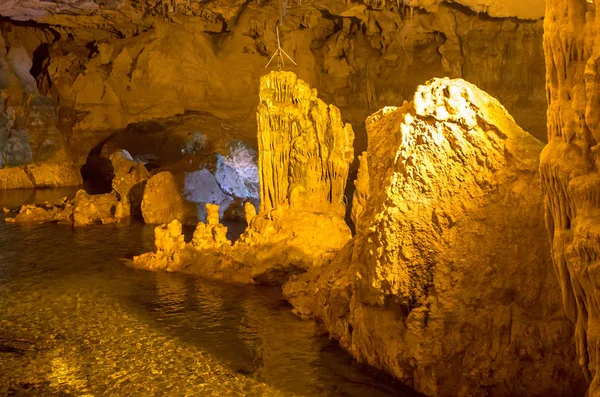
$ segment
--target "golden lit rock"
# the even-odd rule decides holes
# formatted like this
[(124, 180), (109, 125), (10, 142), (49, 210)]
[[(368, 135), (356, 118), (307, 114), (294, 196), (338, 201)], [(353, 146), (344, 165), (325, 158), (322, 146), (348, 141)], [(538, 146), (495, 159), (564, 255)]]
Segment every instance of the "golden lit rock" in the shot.
[(33, 188), (34, 186), (32, 181), (26, 172), (24, 167), (9, 167), (0, 169), (0, 189), (14, 189), (29, 188)]
[(354, 157), (353, 147), (354, 133), (351, 126), (342, 122), (339, 109), (332, 105), (327, 105), (317, 97), (317, 92), (291, 72), (273, 72), (261, 78), (260, 89), (260, 103), (257, 110), (261, 212), (268, 211), (287, 202), (294, 209), (301, 209), (318, 212), (326, 212), (335, 211), (341, 215), (345, 214), (345, 206), (343, 200), (348, 174), (348, 169)]
[(99, 223), (104, 224), (108, 224), (116, 222), (115, 215), (117, 204), (117, 197), (115, 193), (102, 194), (96, 195), (91, 195), (80, 189), (76, 194), (73, 203), (73, 223), (75, 227), (86, 226)]
[(250, 225), (252, 221), (256, 216), (257, 215), (255, 206), (251, 203), (247, 201), (244, 205), (244, 212), (245, 218), (247, 225)]
[(186, 202), (181, 193), (182, 189), (176, 181), (173, 175), (169, 172), (160, 172), (149, 179), (145, 186), (141, 206), (141, 210), (145, 224), (164, 224), (172, 221), (177, 220), (185, 224), (189, 224), (196, 221), (196, 207)]
[(600, 335), (597, 330), (600, 323), (599, 273), (600, 243), (600, 174), (598, 170), (600, 163), (599, 147), (600, 137), (600, 73), (598, 69), (600, 42), (598, 3), (593, 1), (548, 0), (545, 24), (544, 47), (546, 55), (546, 85), (548, 101), (548, 144), (542, 152), (540, 168), (542, 184), (545, 196), (545, 213), (556, 273), (559, 279), (564, 307), (569, 318), (575, 325), (575, 342), (581, 368), (589, 385), (588, 396), (600, 396)]
[(182, 233), (182, 223), (176, 219), (168, 224), (157, 226), (155, 229), (155, 237), (156, 253), (148, 253), (138, 256), (134, 256), (132, 263), (133, 267), (141, 267), (147, 269), (158, 269), (170, 271), (179, 270), (182, 263), (182, 258), (185, 247), (184, 237)]
[(151, 177), (143, 164), (135, 162), (126, 151), (121, 150), (114, 153), (109, 157), (113, 170), (114, 176), (112, 182), (112, 189), (117, 194), (119, 203), (117, 207), (115, 217), (118, 219), (126, 219), (133, 215), (141, 214), (141, 206), (145, 182)]
[(542, 144), (519, 127), (498, 101), (464, 80), (435, 79), (418, 88), (413, 101), (399, 108), (385, 108), (367, 119), (368, 150), (362, 162), (358, 179), (355, 201), (365, 208), (356, 212), (357, 234), (328, 266), (313, 269), (287, 283), (284, 292), (299, 315), (319, 318), (333, 337), (358, 360), (383, 369), (427, 395), (444, 396), (480, 396), (493, 389), (495, 395), (512, 396), (539, 392), (551, 395), (578, 395), (580, 377), (571, 343), (572, 327), (563, 312), (545, 234), (542, 209), (542, 194), (537, 170)]
[[(342, 125), (339, 110), (333, 106), (328, 106), (316, 97), (316, 92), (290, 72), (276, 72), (263, 77), (260, 89), (261, 103), (258, 108), (259, 140), (259, 172), (261, 187), (261, 212), (257, 214), (254, 206), (248, 202), (244, 205), (247, 228), (233, 246), (226, 238), (227, 229), (219, 223), (219, 206), (207, 203), (207, 224), (199, 223), (180, 270), (205, 276), (236, 281), (281, 284), (290, 276), (328, 263), (351, 238), (350, 230), (342, 217), (345, 213), (343, 198), (349, 166), (353, 159), (353, 132), (349, 125)], [(181, 216), (181, 204), (173, 177), (164, 171), (152, 177), (146, 186), (142, 208), (145, 221), (171, 219)], [(144, 261), (137, 261), (133, 266), (144, 267)], [(153, 263), (149, 268), (165, 268)], [(162, 256), (145, 256), (144, 258), (162, 258)]]

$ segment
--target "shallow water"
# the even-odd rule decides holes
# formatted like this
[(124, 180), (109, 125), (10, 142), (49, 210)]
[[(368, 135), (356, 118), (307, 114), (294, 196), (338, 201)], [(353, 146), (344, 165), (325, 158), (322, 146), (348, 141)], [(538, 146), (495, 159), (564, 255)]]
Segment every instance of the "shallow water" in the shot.
[(277, 290), (261, 287), (223, 284), (178, 274), (147, 272), (126, 267), (121, 259), (153, 249), (153, 227), (135, 224), (127, 226), (97, 226), (75, 230), (65, 225), (11, 225), (0, 220), (0, 396), (369, 396), (414, 396), (403, 386), (378, 373), (357, 364), (325, 337), (317, 336), (315, 323), (295, 318)]

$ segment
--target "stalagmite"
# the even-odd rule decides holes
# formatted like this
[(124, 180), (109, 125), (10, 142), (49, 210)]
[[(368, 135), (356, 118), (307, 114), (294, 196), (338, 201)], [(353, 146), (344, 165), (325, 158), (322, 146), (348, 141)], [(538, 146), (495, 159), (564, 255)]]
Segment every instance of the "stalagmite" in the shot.
[(599, 272), (600, 234), (600, 158), (599, 152), (600, 132), (600, 28), (597, 5), (591, 0), (548, 0), (545, 22), (544, 47), (546, 59), (546, 83), (548, 103), (548, 144), (542, 152), (540, 168), (542, 183), (546, 199), (545, 204), (547, 225), (552, 244), (552, 251), (556, 273), (559, 278), (565, 310), (568, 316), (576, 325), (575, 338), (580, 365), (590, 385), (589, 396), (600, 396), (600, 335), (597, 331), (600, 325)]
[(354, 134), (351, 126), (342, 122), (339, 109), (332, 105), (327, 105), (317, 97), (317, 90), (311, 90), (307, 83), (299, 79), (292, 72), (273, 72), (261, 78), (260, 87), (260, 102), (257, 112), (259, 155), (259, 170), (261, 189), (261, 212), (270, 210), (289, 201), (293, 191), (302, 196), (302, 201), (295, 201), (294, 206), (319, 212), (329, 212), (333, 210), (342, 215), (346, 210), (342, 202), (348, 176), (348, 170), (354, 156), (353, 149)]
[(354, 201), (364, 208), (356, 210), (357, 234), (327, 267), (313, 269), (285, 284), (284, 292), (300, 316), (318, 318), (336, 340), (357, 359), (387, 371), (421, 392), (431, 396), (533, 395), (580, 396), (581, 390), (572, 339), (573, 328), (563, 312), (544, 229), (541, 188), (537, 171), (539, 153), (544, 145), (521, 129), (497, 100), (464, 80), (435, 79), (418, 88), (413, 101), (398, 108), (388, 106), (367, 119), (368, 149), (362, 160)]
[[(258, 214), (250, 201), (244, 204), (245, 216), (248, 226), (233, 246), (226, 237), (226, 228), (219, 223), (218, 205), (207, 204), (207, 224), (198, 224), (192, 243), (188, 244), (188, 254), (176, 269), (170, 263), (164, 262), (172, 270), (179, 270), (215, 278), (254, 283), (282, 284), (292, 275), (329, 263), (335, 255), (351, 238), (351, 231), (343, 219), (346, 210), (343, 198), (350, 165), (353, 159), (353, 132), (350, 125), (342, 123), (339, 110), (317, 98), (317, 92), (290, 72), (273, 72), (261, 78), (260, 101), (257, 112), (259, 151), (258, 155), (261, 210)], [(165, 211), (180, 206), (170, 205), (164, 197), (172, 188), (162, 192), (152, 187), (153, 180), (166, 173), (160, 173), (149, 180), (142, 207), (147, 222), (144, 206), (147, 197), (166, 202)], [(161, 268), (157, 263), (146, 267), (147, 258), (164, 258), (149, 254), (140, 260), (134, 260), (133, 265), (138, 267)]]

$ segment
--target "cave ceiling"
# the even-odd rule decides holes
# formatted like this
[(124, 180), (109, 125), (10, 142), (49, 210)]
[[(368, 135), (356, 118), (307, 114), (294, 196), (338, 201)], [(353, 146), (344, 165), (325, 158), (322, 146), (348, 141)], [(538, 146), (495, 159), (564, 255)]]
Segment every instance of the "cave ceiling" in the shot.
[[(214, 13), (218, 17), (226, 19), (237, 14), (237, 11), (245, 7), (248, 2), (228, 0), (197, 1), (191, 0), (4, 0), (0, 5), (0, 15), (16, 20), (23, 21), (31, 20), (49, 23), (61, 23), (60, 16), (79, 16), (83, 15), (103, 18), (117, 22), (133, 22), (145, 15), (160, 14), (161, 7), (174, 6), (186, 14), (209, 14)], [(544, 16), (545, 0), (452, 0), (446, 2), (468, 7), (478, 13), (486, 13), (493, 17), (515, 17), (528, 20), (538, 19)], [(380, 0), (358, 0), (356, 7), (366, 7), (372, 9), (381, 9), (387, 7), (418, 7), (428, 11), (435, 11), (444, 0), (394, 0), (390, 1)], [(329, 10), (342, 9), (347, 10), (349, 5), (339, 0), (317, 1), (317, 6)], [(257, 0), (266, 4), (270, 1)], [(290, 0), (302, 2), (307, 0)]]

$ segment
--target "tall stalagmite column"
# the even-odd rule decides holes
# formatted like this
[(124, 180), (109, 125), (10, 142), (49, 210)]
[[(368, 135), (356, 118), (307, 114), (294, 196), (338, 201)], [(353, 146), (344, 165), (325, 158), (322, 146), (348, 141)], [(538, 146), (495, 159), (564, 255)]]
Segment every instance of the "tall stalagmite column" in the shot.
[(576, 325), (576, 341), (580, 364), (590, 385), (590, 396), (600, 395), (600, 261), (600, 147), (598, 143), (600, 139), (600, 22), (597, 14), (598, 0), (548, 0), (545, 22), (544, 46), (546, 58), (548, 108), (548, 144), (543, 151), (540, 164), (546, 203), (546, 219), (551, 240), (554, 264), (561, 284), (564, 305), (568, 316)]
[(299, 207), (317, 212), (328, 212), (332, 210), (344, 214), (344, 195), (349, 167), (354, 157), (353, 148), (354, 135), (351, 125), (342, 123), (339, 109), (332, 105), (327, 105), (317, 97), (317, 89), (311, 89), (306, 82), (297, 78), (293, 72), (272, 72), (262, 77), (260, 84), (260, 103), (257, 110), (259, 157), (259, 173), (261, 188), (261, 212), (269, 210), (287, 202), (293, 207)]

